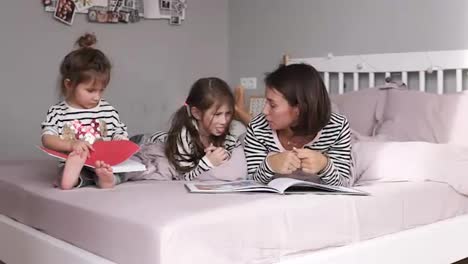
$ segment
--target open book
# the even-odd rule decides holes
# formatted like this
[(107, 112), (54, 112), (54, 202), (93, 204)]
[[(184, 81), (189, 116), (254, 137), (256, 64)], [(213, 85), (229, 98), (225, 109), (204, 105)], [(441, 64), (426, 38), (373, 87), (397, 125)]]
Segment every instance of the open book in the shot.
[[(119, 141), (96, 141), (93, 145), (94, 151), (90, 152), (90, 157), (86, 160), (84, 165), (91, 168), (95, 168), (95, 163), (99, 160), (111, 165), (114, 173), (141, 171), (146, 171), (146, 166), (139, 162), (129, 158), (132, 156), (139, 150), (139, 146), (132, 141), (124, 140)], [(41, 146), (40, 149), (46, 153), (63, 161), (64, 161), (68, 158), (68, 154), (52, 150)]]
[(321, 194), (335, 194), (358, 195), (369, 195), (368, 193), (355, 189), (346, 187), (326, 185), (317, 183), (289, 178), (275, 178), (266, 185), (250, 180), (227, 182), (189, 182), (185, 184), (189, 191), (195, 193), (219, 193), (242, 192), (271, 192), (281, 194), (308, 193)]

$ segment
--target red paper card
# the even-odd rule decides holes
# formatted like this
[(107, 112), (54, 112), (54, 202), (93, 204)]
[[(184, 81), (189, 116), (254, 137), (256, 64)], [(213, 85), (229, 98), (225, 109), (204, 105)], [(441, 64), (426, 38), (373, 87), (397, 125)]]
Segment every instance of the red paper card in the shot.
[[(96, 167), (95, 166), (96, 161), (100, 160), (112, 166), (119, 164), (127, 160), (139, 150), (139, 146), (133, 142), (128, 140), (122, 140), (120, 141), (96, 141), (93, 145), (94, 151), (92, 151), (90, 157), (86, 160), (85, 165), (92, 167)], [(68, 154), (52, 150), (46, 148), (41, 146), (40, 148), (48, 154), (60, 159), (67, 160)]]

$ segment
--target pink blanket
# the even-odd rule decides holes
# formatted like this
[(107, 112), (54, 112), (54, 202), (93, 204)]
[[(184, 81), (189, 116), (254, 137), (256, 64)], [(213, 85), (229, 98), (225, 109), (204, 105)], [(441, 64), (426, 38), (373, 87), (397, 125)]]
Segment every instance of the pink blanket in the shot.
[[(126, 180), (181, 180), (182, 175), (176, 171), (174, 167), (169, 162), (164, 153), (164, 144), (157, 142), (143, 145), (134, 158), (137, 159), (146, 166), (147, 170), (143, 172), (138, 172), (126, 173), (125, 176)], [(243, 147), (238, 145), (233, 151), (230, 159), (221, 165), (210, 170), (198, 176), (196, 180), (238, 180), (245, 179), (247, 175), (247, 170)]]

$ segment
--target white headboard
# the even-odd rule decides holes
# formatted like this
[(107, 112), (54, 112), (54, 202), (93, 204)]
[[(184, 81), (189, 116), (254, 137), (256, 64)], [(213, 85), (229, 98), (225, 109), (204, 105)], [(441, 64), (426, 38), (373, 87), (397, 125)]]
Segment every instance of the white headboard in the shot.
[[(323, 79), (328, 90), (330, 91), (331, 87), (330, 77), (332, 73), (338, 75), (338, 85), (337, 90), (339, 94), (345, 93), (345, 74), (352, 74), (353, 84), (353, 90), (358, 90), (360, 78), (364, 76), (368, 79), (369, 88), (376, 85), (376, 74), (383, 74), (387, 77), (393, 78), (393, 73), (398, 73), (402, 82), (408, 85), (408, 73), (418, 73), (419, 85), (418, 89), (421, 91), (426, 91), (426, 74), (437, 74), (437, 93), (444, 94), (444, 71), (455, 71), (455, 75), (456, 91), (463, 91), (463, 74), (464, 70), (468, 69), (468, 50), (452, 50), (448, 51), (436, 51), (420, 52), (398, 53), (355, 55), (345, 56), (334, 56), (329, 53), (326, 57), (304, 58), (294, 58), (284, 57), (284, 64), (302, 63), (306, 63), (315, 67), (319, 72), (323, 73)], [(383, 78), (388, 81), (388, 78)]]

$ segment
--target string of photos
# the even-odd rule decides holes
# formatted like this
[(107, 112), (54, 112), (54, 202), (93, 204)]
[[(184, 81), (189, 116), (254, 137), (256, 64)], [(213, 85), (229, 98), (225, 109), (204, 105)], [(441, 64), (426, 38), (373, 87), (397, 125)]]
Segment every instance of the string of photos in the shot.
[(186, 0), (42, 0), (44, 5), (44, 11), (53, 13), (53, 17), (59, 21), (68, 25), (72, 25), (76, 14), (83, 14), (87, 15), (88, 21), (98, 23), (135, 23), (140, 21), (140, 19), (168, 19), (170, 25), (180, 25), (185, 18), (185, 13), (187, 6)]

